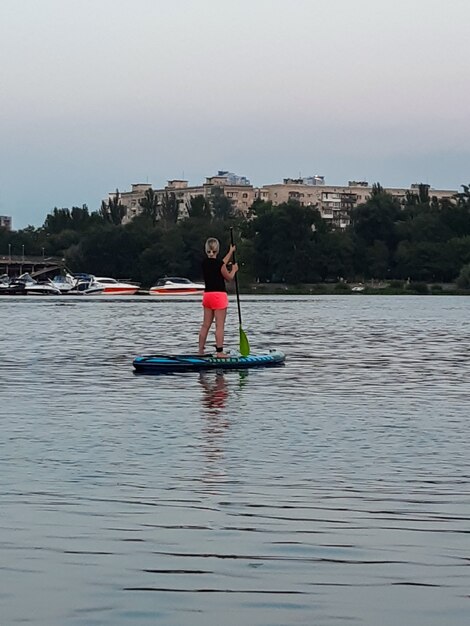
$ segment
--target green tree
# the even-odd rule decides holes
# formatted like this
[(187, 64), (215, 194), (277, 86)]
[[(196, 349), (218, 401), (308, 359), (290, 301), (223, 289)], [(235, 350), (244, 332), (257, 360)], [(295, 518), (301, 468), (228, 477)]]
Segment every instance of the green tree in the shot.
[(367, 247), (368, 269), (368, 277), (373, 278), (382, 278), (387, 277), (390, 269), (390, 252), (384, 241), (379, 240), (375, 240), (372, 246)]
[(108, 202), (103, 201), (101, 205), (101, 211), (100, 209), (101, 216), (104, 221), (115, 225), (119, 225), (122, 223), (123, 219), (127, 212), (126, 208), (121, 202), (121, 197), (118, 189), (117, 188), (115, 194), (109, 198)]
[(470, 206), (470, 185), (461, 185), (463, 191), (457, 194), (456, 198), (457, 202), (459, 205)]
[(203, 195), (198, 195), (191, 198), (187, 208), (188, 208), (188, 213), (190, 218), (201, 219), (205, 219), (209, 220), (212, 216), (210, 206)]
[[(371, 197), (364, 203), (358, 206), (352, 211), (350, 228), (356, 249), (354, 261), (356, 272), (360, 275), (367, 277), (380, 277), (374, 272), (388, 270), (389, 266), (393, 266), (394, 254), (399, 238), (397, 231), (397, 222), (400, 218), (402, 211), (398, 200), (382, 189), (381, 185), (377, 184), (372, 187)], [(388, 249), (388, 260), (385, 253), (384, 246)], [(375, 266), (371, 268), (371, 259)]]
[(366, 245), (373, 245), (376, 240), (384, 241), (390, 250), (394, 249), (396, 241), (395, 223), (399, 216), (401, 210), (398, 201), (390, 194), (384, 191), (380, 184), (375, 184), (372, 189), (371, 197), (364, 203), (355, 208), (352, 213), (352, 227), (356, 236), (363, 240)]
[(461, 268), (459, 275), (457, 279), (457, 284), (459, 288), (464, 289), (470, 289), (470, 263), (465, 265)]
[(441, 206), (442, 221), (446, 228), (452, 231), (453, 235), (460, 237), (470, 235), (470, 194), (468, 186), (464, 185), (464, 192), (457, 195), (453, 202), (446, 200), (441, 200)]
[(66, 257), (69, 249), (76, 244), (78, 244), (83, 236), (78, 231), (70, 229), (65, 229), (58, 233), (50, 235), (48, 239), (48, 249), (53, 256)]
[(419, 184), (417, 188), (412, 190), (406, 191), (404, 205), (408, 207), (420, 206), (424, 205), (429, 207), (431, 200), (429, 193), (429, 185), (425, 184)]
[(75, 271), (82, 271), (100, 275), (125, 278), (138, 278), (139, 274), (138, 259), (141, 252), (139, 241), (131, 230), (124, 227), (108, 224), (94, 230), (80, 239), (79, 243), (68, 249), (65, 256), (67, 265)]
[(179, 215), (179, 205), (178, 200), (174, 192), (165, 192), (162, 199), (160, 210), (160, 216), (164, 226), (167, 227), (173, 225), (177, 222)]
[(414, 243), (407, 241), (402, 241), (398, 246), (396, 254), (396, 264), (395, 277), (408, 278), (415, 281), (426, 281), (430, 282), (439, 281), (448, 281), (455, 277), (456, 269), (451, 247), (448, 243), (432, 242), (426, 241)]
[(354, 243), (350, 233), (342, 230), (333, 230), (325, 229), (325, 224), (322, 229), (315, 232), (314, 238), (315, 244), (313, 269), (316, 270), (311, 276), (311, 282), (324, 281), (328, 279), (337, 280), (341, 278), (348, 279), (352, 278), (354, 274)]
[(71, 218), (71, 226), (73, 230), (78, 231), (85, 231), (90, 225), (92, 219), (86, 205), (81, 206), (83, 207), (72, 207), (70, 214)]
[(56, 206), (51, 213), (47, 215), (43, 226), (46, 231), (51, 234), (55, 234), (59, 233), (64, 230), (71, 229), (72, 225), (72, 220), (69, 208), (64, 208), (58, 209)]
[(298, 283), (309, 282), (313, 273), (314, 249), (313, 228), (315, 217), (315, 210), (308, 207), (301, 206), (298, 202), (291, 201), (271, 208), (254, 219), (255, 238), (254, 243), (254, 265), (261, 281)]
[(212, 208), (212, 212), (215, 219), (222, 220), (227, 220), (234, 216), (234, 212), (233, 205), (231, 200), (225, 195), (222, 187), (218, 186), (214, 186), (211, 190), (210, 199), (210, 203)]
[(156, 224), (160, 216), (160, 204), (156, 193), (151, 187), (145, 191), (144, 197), (140, 201), (139, 199), (139, 204), (142, 208), (142, 214), (144, 217), (149, 219), (152, 225)]
[(181, 232), (177, 227), (164, 229), (160, 228), (156, 231), (154, 240), (151, 246), (142, 251), (139, 260), (141, 267), (141, 273), (142, 279), (146, 285), (151, 286), (159, 278), (165, 276), (187, 276), (190, 266), (187, 252), (185, 248)]

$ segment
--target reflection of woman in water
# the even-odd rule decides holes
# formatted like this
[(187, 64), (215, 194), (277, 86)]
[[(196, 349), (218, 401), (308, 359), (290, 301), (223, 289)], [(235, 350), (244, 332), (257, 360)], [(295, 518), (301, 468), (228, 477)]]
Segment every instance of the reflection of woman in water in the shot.
[[(226, 469), (223, 462), (225, 450), (224, 445), (224, 439), (231, 424), (230, 417), (226, 408), (229, 391), (224, 371), (219, 370), (208, 372), (200, 372), (199, 379), (202, 389), (202, 404), (204, 416), (203, 437), (203, 446), (206, 462), (202, 478), (203, 481), (209, 484), (214, 484), (225, 480), (225, 473)], [(248, 372), (240, 370), (240, 389), (245, 383)], [(233, 385), (230, 392), (234, 392)], [(235, 380), (231, 377), (232, 384)]]
[(223, 414), (228, 394), (228, 391), (224, 374), (221, 370), (216, 372), (200, 372), (199, 381), (203, 390), (202, 398), (203, 410), (205, 417), (203, 433), (204, 433), (204, 451), (206, 459), (206, 464), (203, 481), (209, 483), (220, 481), (224, 476), (224, 468), (219, 465), (224, 456), (224, 450), (223, 441), (226, 431), (230, 425), (228, 419)]
[(217, 371), (213, 377), (208, 373), (201, 372), (199, 381), (204, 390), (203, 397), (203, 406), (211, 412), (213, 413), (217, 413), (225, 407), (228, 395), (228, 391), (224, 373), (221, 371)]

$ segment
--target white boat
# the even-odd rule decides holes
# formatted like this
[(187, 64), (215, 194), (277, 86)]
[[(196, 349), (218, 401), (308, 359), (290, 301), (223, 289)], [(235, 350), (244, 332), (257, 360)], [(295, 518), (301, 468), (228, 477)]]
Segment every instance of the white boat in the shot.
[(141, 285), (129, 282), (119, 281), (115, 279), (106, 277), (95, 277), (95, 283), (99, 286), (103, 287), (102, 295), (134, 295), (139, 289), (140, 286)]
[(0, 295), (26, 295), (25, 284), (22, 282), (20, 282), (16, 279), (12, 279), (6, 274), (0, 276)]
[(104, 286), (97, 283), (94, 275), (81, 273), (82, 274), (74, 274), (72, 277), (75, 282), (72, 288), (65, 292), (69, 295), (98, 295), (102, 294), (104, 290)]
[(149, 293), (151, 295), (164, 296), (199, 295), (204, 292), (205, 285), (201, 283), (195, 283), (186, 278), (178, 277), (165, 277), (158, 280), (155, 285), (150, 288)]
[(57, 275), (52, 278), (52, 284), (59, 289), (62, 294), (67, 294), (76, 286), (77, 282), (77, 278), (67, 272), (65, 275)]
[(17, 282), (24, 284), (24, 290), (27, 295), (61, 295), (61, 291), (49, 280), (41, 282), (37, 281), (31, 277), (30, 273), (24, 273), (18, 277)]

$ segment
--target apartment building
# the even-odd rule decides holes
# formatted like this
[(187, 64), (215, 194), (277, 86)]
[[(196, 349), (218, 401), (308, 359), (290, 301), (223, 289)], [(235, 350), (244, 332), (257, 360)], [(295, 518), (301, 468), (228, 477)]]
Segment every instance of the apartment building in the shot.
[(11, 231), (12, 227), (12, 220), (11, 216), (6, 216), (0, 215), (0, 228), (4, 228), (9, 231)]
[[(275, 205), (294, 200), (298, 201), (303, 206), (315, 206), (319, 211), (322, 218), (330, 221), (337, 228), (346, 228), (350, 223), (350, 215), (353, 208), (370, 198), (372, 191), (372, 187), (367, 181), (349, 181), (348, 186), (337, 186), (325, 185), (323, 176), (295, 179), (287, 178), (281, 183), (266, 185), (259, 189), (258, 197), (263, 200), (271, 202)], [(384, 188), (384, 190), (402, 202), (408, 193), (418, 193), (419, 183), (415, 183), (408, 188)], [(439, 199), (446, 198), (450, 199), (458, 192), (454, 190), (440, 190), (434, 189), (427, 185), (430, 197), (435, 197)]]
[[(188, 207), (193, 197), (201, 196), (209, 200), (215, 188), (221, 189), (224, 195), (231, 200), (236, 212), (245, 215), (256, 199), (272, 202), (274, 206), (294, 199), (303, 206), (317, 207), (322, 218), (329, 221), (336, 228), (346, 228), (350, 223), (351, 211), (358, 205), (365, 202), (371, 196), (372, 186), (366, 181), (349, 181), (347, 186), (326, 185), (324, 177), (320, 175), (295, 178), (285, 178), (282, 183), (269, 184), (255, 189), (247, 178), (225, 171), (219, 171), (215, 176), (207, 177), (203, 185), (189, 186), (187, 180), (179, 179), (169, 180), (164, 188), (154, 190), (160, 203), (166, 194), (174, 194), (179, 204), (179, 215), (183, 217), (188, 215)], [(132, 190), (120, 193), (121, 203), (128, 209), (124, 222), (129, 221), (141, 212), (140, 200), (144, 198), (147, 190), (152, 188), (152, 184), (132, 184)], [(407, 188), (386, 188), (384, 190), (402, 202), (408, 193), (418, 193), (420, 184), (416, 183)], [(456, 190), (447, 190), (435, 189), (427, 185), (430, 197), (450, 199), (458, 193)]]
[[(201, 196), (209, 200), (215, 188), (220, 188), (225, 196), (230, 199), (236, 212), (243, 214), (250, 208), (257, 196), (257, 192), (246, 177), (237, 175), (227, 171), (219, 171), (216, 176), (207, 177), (203, 185), (189, 186), (187, 180), (179, 179), (169, 180), (164, 188), (154, 190), (160, 203), (167, 194), (174, 194), (179, 206), (179, 213), (181, 217), (186, 216), (192, 197)], [(140, 200), (144, 198), (147, 190), (152, 188), (151, 184), (138, 183), (132, 185), (131, 191), (120, 192), (120, 201), (128, 209), (124, 222), (129, 221), (141, 212)], [(109, 197), (115, 196), (112, 192)]]

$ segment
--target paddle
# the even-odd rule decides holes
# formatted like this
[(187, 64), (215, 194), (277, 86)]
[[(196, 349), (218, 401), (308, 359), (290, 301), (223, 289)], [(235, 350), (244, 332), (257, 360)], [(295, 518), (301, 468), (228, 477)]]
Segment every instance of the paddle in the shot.
[[(242, 324), (241, 311), (239, 291), (238, 278), (238, 274), (235, 274), (235, 282), (237, 302), (239, 322), (240, 349), (240, 354), (243, 356), (248, 356), (250, 353), (250, 348), (248, 340), (246, 335), (242, 328)], [(231, 244), (234, 245), (233, 229), (231, 226), (230, 230)], [(234, 263), (236, 262), (234, 253), (232, 257)]]

